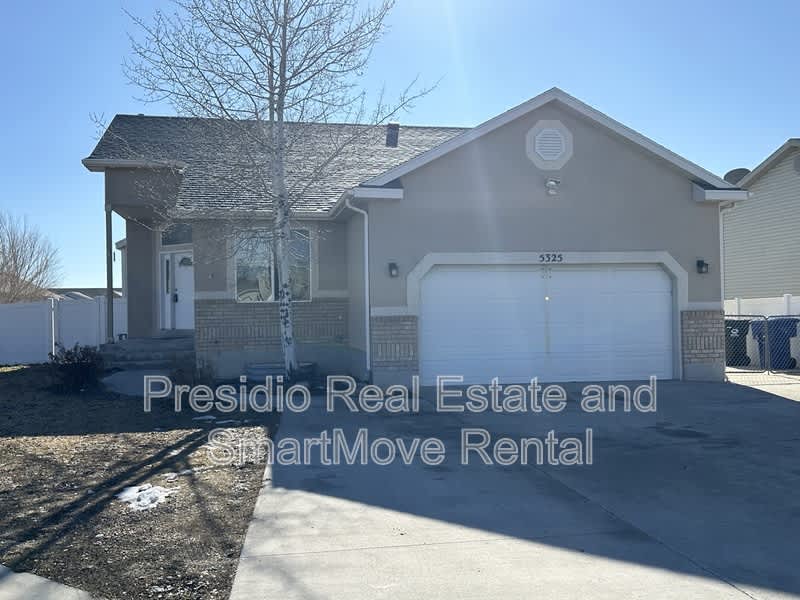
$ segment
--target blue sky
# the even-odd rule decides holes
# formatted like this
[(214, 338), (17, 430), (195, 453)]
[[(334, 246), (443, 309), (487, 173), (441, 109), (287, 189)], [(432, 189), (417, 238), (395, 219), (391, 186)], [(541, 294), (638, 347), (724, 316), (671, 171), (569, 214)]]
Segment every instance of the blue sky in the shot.
[[(718, 175), (736, 166), (754, 166), (789, 137), (800, 136), (800, 82), (793, 40), (800, 17), (800, 2), (748, 2), (672, 0), (668, 2), (559, 0), (400, 0), (389, 19), (390, 31), (376, 50), (363, 84), (374, 91), (385, 83), (389, 94), (397, 93), (417, 74), (424, 83), (442, 79), (437, 89), (399, 119), (404, 123), (470, 126), (481, 122), (555, 85)], [(127, 34), (132, 29), (122, 7), (145, 16), (165, 1), (143, 0), (11, 3), (4, 7), (4, 30), (0, 40), (3, 88), (0, 104), (2, 140), (0, 144), (0, 209), (26, 217), (46, 234), (59, 249), (63, 268), (62, 285), (99, 286), (104, 284), (103, 176), (88, 172), (79, 164), (96, 142), (96, 130), (89, 114), (139, 113), (170, 114), (169, 106), (145, 104), (135, 100), (137, 91), (125, 82), (120, 66), (129, 50)], [(115, 220), (115, 240), (124, 236), (123, 223)]]

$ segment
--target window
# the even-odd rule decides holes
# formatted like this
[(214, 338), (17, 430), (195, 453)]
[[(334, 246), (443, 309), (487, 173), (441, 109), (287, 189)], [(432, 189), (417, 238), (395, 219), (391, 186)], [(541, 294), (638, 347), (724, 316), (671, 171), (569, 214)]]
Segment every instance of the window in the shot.
[(292, 295), (293, 299), (298, 300), (310, 300), (310, 239), (308, 230), (293, 230), (290, 239), (290, 276)]
[[(276, 292), (279, 288), (279, 282), (277, 265), (272, 248), (272, 240), (270, 234), (265, 232), (261, 235), (249, 235), (239, 241), (236, 250), (236, 297), (239, 302), (265, 302), (277, 300)], [(293, 299), (297, 301), (310, 300), (310, 238), (308, 230), (292, 230), (289, 247), (290, 281)]]
[(191, 224), (185, 223), (173, 223), (166, 228), (161, 234), (161, 242), (162, 246), (168, 246), (180, 244), (187, 244), (192, 243), (192, 228)]
[(269, 239), (258, 237), (249, 237), (239, 242), (236, 252), (236, 275), (237, 279), (236, 296), (239, 302), (260, 302), (272, 300), (273, 285), (272, 268), (272, 254)]

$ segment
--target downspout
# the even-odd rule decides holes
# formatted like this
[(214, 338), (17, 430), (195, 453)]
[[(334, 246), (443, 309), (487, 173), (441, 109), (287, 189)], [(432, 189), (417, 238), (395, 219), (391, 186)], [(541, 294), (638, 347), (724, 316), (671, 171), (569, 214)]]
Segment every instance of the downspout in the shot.
[(348, 194), (345, 199), (345, 203), (346, 207), (363, 216), (363, 225), (364, 229), (363, 234), (364, 272), (364, 294), (365, 316), (365, 336), (366, 340), (365, 349), (367, 380), (371, 382), (371, 336), (370, 315), (371, 311), (370, 304), (370, 283), (369, 260), (369, 220), (367, 211), (351, 204), (352, 195)]
[(721, 294), (723, 312), (724, 314), (726, 297), (725, 290), (725, 254), (724, 231), (724, 220), (725, 212), (735, 208), (735, 203), (729, 203), (724, 205), (720, 203), (719, 210), (719, 233), (720, 255), (720, 272)]

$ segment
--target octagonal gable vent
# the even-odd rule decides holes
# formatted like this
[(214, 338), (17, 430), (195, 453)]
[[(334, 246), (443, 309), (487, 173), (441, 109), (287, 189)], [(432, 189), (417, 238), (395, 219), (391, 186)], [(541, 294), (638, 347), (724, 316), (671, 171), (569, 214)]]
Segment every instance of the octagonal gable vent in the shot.
[(573, 136), (569, 129), (559, 120), (540, 120), (527, 132), (525, 140), (527, 157), (541, 170), (559, 170), (570, 160), (573, 150)]
[(565, 148), (565, 142), (564, 137), (559, 130), (552, 128), (546, 128), (539, 132), (535, 137), (535, 151), (544, 161), (554, 161), (559, 159), (564, 154)]

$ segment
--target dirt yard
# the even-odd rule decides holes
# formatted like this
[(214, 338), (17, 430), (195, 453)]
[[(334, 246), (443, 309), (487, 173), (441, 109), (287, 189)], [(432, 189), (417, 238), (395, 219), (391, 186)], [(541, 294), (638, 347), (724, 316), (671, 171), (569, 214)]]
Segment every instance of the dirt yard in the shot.
[[(141, 400), (98, 391), (72, 395), (57, 395), (50, 390), (51, 382), (45, 367), (15, 368), (0, 368), (0, 545), (0, 563), (16, 571), (28, 571), (85, 590), (101, 598), (139, 599), (144, 598), (181, 599), (227, 598), (264, 469), (263, 457), (237, 465), (214, 465), (205, 446), (214, 423), (189, 412), (177, 414), (165, 403), (144, 414)], [(138, 512), (114, 496), (126, 487), (148, 484), (174, 490), (162, 504)], [(222, 425), (232, 436), (262, 443), (271, 425), (269, 417), (247, 414), (252, 421)], [(220, 421), (236, 417), (217, 415)]]

